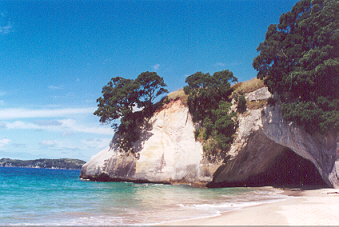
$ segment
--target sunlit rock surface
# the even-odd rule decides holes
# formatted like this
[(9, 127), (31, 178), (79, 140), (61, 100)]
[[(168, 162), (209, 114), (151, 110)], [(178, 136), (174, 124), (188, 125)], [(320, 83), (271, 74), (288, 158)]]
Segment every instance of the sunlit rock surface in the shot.
[(202, 144), (194, 140), (194, 132), (195, 128), (187, 107), (178, 99), (167, 104), (150, 119), (150, 128), (142, 133), (141, 140), (136, 142), (135, 145), (137, 152), (134, 154), (128, 154), (119, 151), (116, 147), (113, 139), (110, 146), (92, 157), (89, 162), (84, 165), (81, 172), (81, 177), (94, 180), (113, 181), (123, 180), (141, 182), (174, 183), (206, 183), (211, 181), (213, 174), (221, 162), (212, 164), (206, 161), (203, 156)]

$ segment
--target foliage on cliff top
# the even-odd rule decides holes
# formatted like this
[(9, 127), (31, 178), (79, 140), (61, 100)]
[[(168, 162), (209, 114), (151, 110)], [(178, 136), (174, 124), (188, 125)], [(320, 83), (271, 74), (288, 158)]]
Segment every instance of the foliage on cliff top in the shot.
[(236, 120), (236, 114), (234, 112), (230, 112), (231, 104), (231, 95), (233, 91), (230, 82), (236, 82), (237, 78), (233, 76), (233, 73), (228, 70), (217, 72), (212, 75), (208, 73), (204, 74), (201, 71), (187, 77), (186, 82), (189, 85), (184, 87), (184, 91), (188, 96), (187, 103), (194, 122), (200, 123), (201, 127), (196, 129), (195, 135), (196, 139), (200, 137), (204, 144), (204, 150), (206, 154), (213, 154), (220, 155), (227, 149), (232, 141), (232, 137), (235, 132), (237, 123)]
[(263, 87), (265, 87), (265, 85), (263, 81), (259, 79), (255, 78), (252, 79), (248, 81), (243, 82), (239, 82), (233, 85), (232, 88), (234, 89), (233, 94), (236, 93), (240, 93), (238, 92), (245, 93), (243, 94), (249, 93)]
[(166, 97), (169, 101), (179, 99), (183, 102), (183, 104), (187, 105), (187, 103), (188, 95), (186, 94), (185, 93), (183, 89), (179, 89), (179, 90), (169, 93)]
[(310, 133), (318, 131), (325, 134), (330, 130), (339, 131), (339, 32), (339, 0), (302, 0), (294, 5), (291, 11), (281, 15), (278, 24), (269, 25), (264, 42), (260, 44), (257, 50), (261, 53), (253, 60), (253, 66), (258, 72), (257, 77), (264, 80), (271, 93), (277, 92), (280, 96), (282, 103), (282, 114), (285, 119), (293, 121), (302, 126)]
[[(143, 120), (151, 117), (154, 111), (155, 107), (153, 103), (154, 99), (160, 95), (168, 92), (168, 90), (164, 88), (166, 85), (162, 77), (158, 76), (156, 72), (147, 72), (140, 73), (136, 80), (121, 78), (123, 77), (116, 77), (111, 79), (111, 80), (102, 90), (103, 97), (99, 97), (97, 100), (98, 104), (98, 109), (93, 113), (100, 117), (100, 122), (108, 124), (112, 122), (112, 127), (119, 135), (117, 143), (119, 147), (127, 151), (131, 149), (133, 142), (139, 139), (139, 126), (145, 121)], [(143, 111), (136, 111), (137, 108)], [(120, 124), (116, 123), (120, 119)]]

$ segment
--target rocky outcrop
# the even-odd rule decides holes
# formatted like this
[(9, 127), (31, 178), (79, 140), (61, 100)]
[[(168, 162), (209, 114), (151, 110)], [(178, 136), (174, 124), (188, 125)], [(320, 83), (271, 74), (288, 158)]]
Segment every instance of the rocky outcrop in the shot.
[[(167, 104), (152, 117), (149, 122), (150, 128), (143, 130), (141, 140), (136, 142), (135, 147), (137, 152), (133, 154), (122, 152), (117, 148), (113, 139), (110, 146), (91, 158), (91, 160), (82, 167), (81, 177), (93, 180), (108, 181), (126, 181), (164, 183), (179, 183), (206, 184), (210, 187), (231, 186), (252, 186), (294, 184), (302, 185), (307, 184), (325, 185), (333, 187), (339, 187), (335, 165), (337, 144), (335, 132), (326, 136), (318, 134), (310, 135), (293, 123), (284, 121), (281, 117), (279, 103), (274, 106), (267, 106), (254, 110), (248, 110), (239, 116), (239, 126), (235, 139), (225, 160), (216, 160), (212, 162), (210, 157), (206, 158), (203, 154), (202, 145), (194, 139), (194, 132), (195, 128), (187, 107), (178, 99)], [(246, 99), (254, 102), (272, 97), (265, 87), (246, 95)]]
[(133, 154), (120, 151), (115, 144), (115, 139), (113, 139), (109, 147), (103, 150), (91, 158), (82, 168), (80, 177), (94, 180), (111, 181), (125, 181), (144, 182), (167, 183), (186, 183), (197, 184), (210, 182), (216, 169), (220, 166), (221, 162), (209, 163), (204, 159), (202, 145), (194, 139), (194, 132), (195, 128), (187, 107), (179, 99), (169, 103), (163, 107), (163, 109), (155, 113), (149, 122), (150, 128), (142, 130), (141, 140), (136, 142), (134, 147), (137, 151)]
[[(311, 183), (320, 184), (324, 184), (335, 187), (339, 187), (339, 182), (337, 176), (335, 165), (336, 155), (336, 137), (335, 133), (330, 133), (326, 136), (318, 134), (310, 135), (294, 123), (284, 121), (281, 116), (279, 102), (274, 106), (267, 106), (261, 109), (255, 110), (249, 110), (239, 118), (239, 124), (238, 133), (231, 148), (228, 159), (216, 172), (213, 180), (209, 185), (213, 187), (218, 186), (263, 185), (280, 183), (281, 184), (305, 184), (308, 179)], [(253, 101), (260, 100), (262, 96), (269, 97), (269, 93), (267, 88), (262, 88), (260, 92), (257, 91), (247, 95)], [(281, 163), (284, 156), (289, 156), (290, 160), (284, 159), (285, 163)], [(284, 172), (291, 174), (287, 177)], [(289, 165), (294, 162), (296, 165)], [(266, 94), (262, 91), (266, 89)], [(279, 168), (274, 168), (274, 166), (279, 166)], [(299, 173), (303, 173), (302, 177)]]

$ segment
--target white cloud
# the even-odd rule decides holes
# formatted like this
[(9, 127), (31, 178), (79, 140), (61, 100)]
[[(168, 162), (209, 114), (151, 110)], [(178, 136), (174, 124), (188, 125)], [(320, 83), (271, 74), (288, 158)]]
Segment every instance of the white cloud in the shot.
[(239, 62), (235, 62), (225, 63), (219, 62), (213, 65), (216, 66), (226, 67), (227, 66), (228, 67), (233, 66), (237, 66), (241, 64)]
[(3, 148), (3, 147), (11, 142), (11, 140), (9, 139), (3, 138), (5, 139), (0, 139), (0, 149)]
[(88, 133), (104, 135), (112, 135), (114, 131), (110, 128), (94, 127), (89, 127), (84, 125), (78, 124), (76, 120), (70, 119), (62, 119), (64, 120), (43, 121), (45, 122), (38, 121), (34, 123), (25, 122), (21, 121), (7, 122), (3, 122), (2, 127), (2, 128), (9, 129), (24, 129), (43, 130), (55, 132), (62, 132), (62, 135), (70, 135), (74, 133), (75, 132)]
[(41, 148), (45, 149), (49, 149), (62, 150), (62, 151), (67, 150), (80, 150), (81, 148), (77, 147), (79, 146), (74, 145), (74, 141), (68, 140), (61, 140), (63, 141), (57, 140), (44, 140), (39, 143), (41, 147)]
[(60, 90), (64, 89), (62, 85), (58, 86), (50, 85), (47, 87), (52, 90)]
[(77, 114), (82, 114), (93, 113), (95, 110), (95, 108), (77, 108), (55, 109), (42, 109), (38, 110), (32, 109), (14, 109), (11, 108), (7, 109), (1, 109), (0, 112), (0, 120), (16, 119), (31, 118), (39, 118), (58, 117), (67, 116)]
[(39, 144), (45, 147), (55, 147), (57, 143), (55, 140), (44, 140), (39, 143)]
[(96, 149), (102, 149), (108, 146), (111, 140), (110, 138), (101, 139), (95, 138), (93, 139), (81, 140), (81, 143), (79, 144), (75, 141), (66, 139), (64, 140), (44, 140), (39, 143), (42, 149), (50, 149), (62, 151), (69, 150), (73, 150), (73, 151), (77, 150)]
[(214, 65), (215, 66), (222, 66), (222, 67), (226, 66), (226, 64), (219, 62)]
[(160, 64), (157, 64), (153, 66), (154, 71), (155, 70), (159, 70), (160, 66)]
[(14, 31), (13, 28), (12, 23), (10, 22), (8, 22), (7, 25), (3, 26), (0, 26), (0, 34), (6, 34), (10, 33)]
[(94, 148), (98, 149), (100, 148), (104, 148), (108, 146), (111, 140), (110, 138), (104, 139), (100, 139), (97, 138), (93, 139), (81, 140), (83, 141), (81, 142), (89, 148)]

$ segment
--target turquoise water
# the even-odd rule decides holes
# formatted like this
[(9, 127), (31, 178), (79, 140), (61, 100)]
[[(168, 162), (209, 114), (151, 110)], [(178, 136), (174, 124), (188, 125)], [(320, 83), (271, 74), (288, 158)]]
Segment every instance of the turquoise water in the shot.
[(80, 170), (33, 169), (27, 168), (14, 168), (0, 167), (0, 225), (120, 225), (153, 224), (176, 220), (191, 219), (201, 217), (214, 216), (227, 211), (284, 198), (277, 189), (267, 188), (230, 188), (208, 189), (196, 188), (188, 186), (177, 186), (157, 184), (139, 184), (119, 182), (97, 182), (83, 181), (79, 179)]

